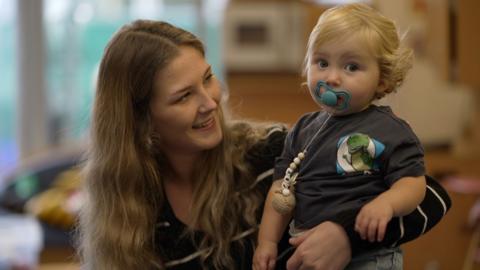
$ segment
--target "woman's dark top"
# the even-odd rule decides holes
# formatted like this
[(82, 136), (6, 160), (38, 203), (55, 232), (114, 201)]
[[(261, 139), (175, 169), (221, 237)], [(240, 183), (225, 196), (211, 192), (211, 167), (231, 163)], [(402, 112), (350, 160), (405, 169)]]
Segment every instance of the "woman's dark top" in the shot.
[[(385, 240), (380, 243), (372, 243), (362, 240), (354, 230), (355, 217), (359, 211), (341, 213), (331, 221), (335, 222), (343, 226), (349, 237), (352, 250), (354, 254), (381, 246), (387, 247), (396, 246), (416, 238), (431, 229), (445, 214), (451, 206), (451, 201), (444, 189), (434, 180), (427, 176), (427, 192), (424, 200), (420, 206), (423, 211), (415, 211), (407, 216), (392, 219), (388, 225)], [(202, 237), (202, 231), (195, 232), (193, 239), (185, 232), (187, 226), (177, 219), (169, 203), (166, 200), (157, 224), (155, 240), (158, 252), (166, 263), (167, 269), (184, 270), (201, 269), (200, 254), (194, 242), (198, 243)], [(283, 129), (273, 129), (265, 141), (261, 141), (250, 149), (247, 154), (246, 160), (252, 167), (257, 178), (256, 188), (266, 195), (273, 180), (273, 170), (276, 157), (280, 155), (283, 149), (284, 141), (287, 131)], [(251, 269), (254, 249), (252, 242), (247, 240), (255, 240), (257, 230), (240, 238), (244, 244), (244, 248), (240, 249), (240, 240), (232, 242), (231, 253), (238, 269)], [(285, 263), (291, 254), (291, 249), (288, 244), (288, 232), (285, 232), (279, 247), (278, 254), (287, 253), (277, 264), (277, 269), (285, 269)], [(205, 269), (214, 269), (207, 259)]]

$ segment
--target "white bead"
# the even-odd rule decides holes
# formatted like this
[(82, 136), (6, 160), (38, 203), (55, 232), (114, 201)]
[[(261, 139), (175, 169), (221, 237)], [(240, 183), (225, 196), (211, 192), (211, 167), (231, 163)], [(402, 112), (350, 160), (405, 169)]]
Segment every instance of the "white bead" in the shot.
[(290, 162), (289, 168), (293, 170), (295, 170), (297, 166), (296, 164), (292, 162), (291, 164)]
[(297, 165), (299, 165), (301, 161), (298, 157), (296, 158), (294, 158), (294, 163)]
[(288, 196), (290, 193), (289, 189), (284, 189), (283, 188), (282, 193), (284, 196)]
[(303, 152), (301, 152), (298, 154), (298, 158), (300, 159), (304, 159), (305, 155)]

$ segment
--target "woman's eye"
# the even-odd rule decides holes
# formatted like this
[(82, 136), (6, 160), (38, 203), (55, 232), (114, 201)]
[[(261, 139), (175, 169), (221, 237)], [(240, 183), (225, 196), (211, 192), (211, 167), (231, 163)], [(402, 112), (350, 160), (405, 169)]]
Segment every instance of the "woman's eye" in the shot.
[(319, 60), (318, 62), (318, 66), (321, 68), (325, 68), (328, 67), (328, 62), (324, 60)]
[(213, 73), (208, 74), (204, 79), (205, 84), (206, 83), (210, 81), (211, 81), (211, 80), (213, 77), (214, 76)]
[(359, 68), (360, 67), (356, 64), (348, 64), (345, 66), (345, 70), (350, 71), (348, 72), (353, 72), (358, 70)]
[(189, 92), (188, 92), (184, 94), (176, 101), (179, 102), (184, 102), (189, 97), (191, 93)]

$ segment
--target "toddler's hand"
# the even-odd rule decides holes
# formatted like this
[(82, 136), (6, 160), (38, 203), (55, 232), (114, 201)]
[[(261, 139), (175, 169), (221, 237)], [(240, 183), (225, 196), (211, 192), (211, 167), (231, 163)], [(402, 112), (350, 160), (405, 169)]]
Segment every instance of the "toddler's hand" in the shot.
[(253, 270), (273, 270), (275, 266), (277, 254), (277, 244), (273, 242), (269, 241), (261, 241), (255, 251), (253, 261)]
[(388, 222), (390, 221), (392, 217), (394, 212), (392, 206), (387, 202), (378, 198), (376, 198), (367, 204), (363, 206), (356, 218), (355, 229), (360, 235), (363, 240), (367, 239), (371, 242), (377, 241), (379, 242), (383, 240)]

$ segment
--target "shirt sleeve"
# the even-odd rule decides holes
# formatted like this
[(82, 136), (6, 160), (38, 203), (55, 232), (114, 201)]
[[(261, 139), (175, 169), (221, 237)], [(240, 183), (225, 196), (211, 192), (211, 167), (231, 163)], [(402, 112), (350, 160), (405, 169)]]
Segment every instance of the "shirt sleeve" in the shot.
[(403, 121), (395, 133), (392, 129), (392, 133), (396, 135), (398, 143), (394, 144), (392, 143), (393, 146), (386, 158), (384, 170), (385, 174), (384, 178), (387, 184), (391, 185), (401, 178), (409, 176), (415, 177), (425, 175), (424, 158), (424, 151), (419, 140), (408, 125)]
[(293, 160), (292, 147), (294, 132), (295, 134), (295, 129), (294, 129), (287, 134), (285, 139), (282, 153), (275, 159), (275, 163), (274, 170), (273, 179), (279, 179), (283, 178), (286, 169), (289, 165), (289, 163)]

